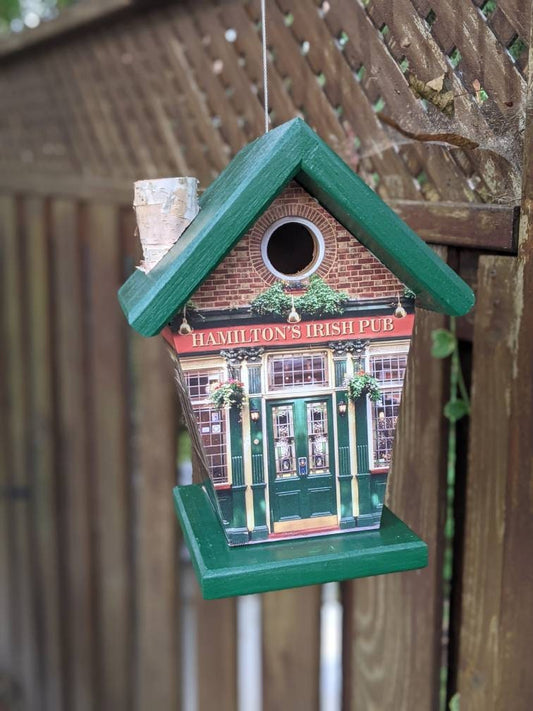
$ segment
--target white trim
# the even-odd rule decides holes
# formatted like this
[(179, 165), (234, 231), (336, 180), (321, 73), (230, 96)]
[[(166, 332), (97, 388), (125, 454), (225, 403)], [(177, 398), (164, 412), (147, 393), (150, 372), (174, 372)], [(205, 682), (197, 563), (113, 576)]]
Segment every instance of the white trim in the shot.
[[(263, 261), (268, 270), (277, 277), (285, 281), (299, 281), (312, 275), (318, 268), (322, 262), (325, 254), (325, 242), (322, 234), (318, 228), (309, 220), (296, 216), (286, 216), (276, 221), (270, 225), (263, 236), (261, 243), (261, 253)], [(310, 233), (315, 243), (315, 254), (311, 263), (311, 266), (294, 275), (287, 275), (277, 270), (270, 261), (267, 253), (269, 240), (274, 232), (283, 225), (295, 222), (304, 225)]]

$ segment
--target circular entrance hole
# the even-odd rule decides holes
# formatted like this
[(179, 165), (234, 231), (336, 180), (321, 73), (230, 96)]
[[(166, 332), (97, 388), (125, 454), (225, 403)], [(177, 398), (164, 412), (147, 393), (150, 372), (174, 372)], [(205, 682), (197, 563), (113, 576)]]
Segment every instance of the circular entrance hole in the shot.
[(282, 277), (295, 280), (303, 278), (316, 270), (323, 254), (323, 241), (319, 232), (310, 222), (298, 219), (299, 220), (283, 220), (283, 222), (272, 225), (265, 236), (263, 244), (263, 255), (266, 266), (275, 274)]

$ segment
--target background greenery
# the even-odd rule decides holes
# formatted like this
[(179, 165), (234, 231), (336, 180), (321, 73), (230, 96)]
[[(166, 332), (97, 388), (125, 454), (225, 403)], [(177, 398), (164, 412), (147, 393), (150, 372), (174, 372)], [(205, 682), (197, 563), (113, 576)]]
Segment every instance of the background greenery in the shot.
[(35, 27), (42, 21), (53, 19), (63, 8), (76, 2), (76, 0), (0, 0), (0, 32), (6, 33), (13, 31), (22, 31), (25, 27), (30, 28)]

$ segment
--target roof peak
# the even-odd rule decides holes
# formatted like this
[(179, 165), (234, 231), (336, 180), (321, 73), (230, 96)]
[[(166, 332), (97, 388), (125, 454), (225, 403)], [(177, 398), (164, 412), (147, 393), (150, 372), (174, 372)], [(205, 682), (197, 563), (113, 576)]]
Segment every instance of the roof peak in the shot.
[(143, 335), (151, 336), (159, 332), (185, 303), (289, 182), (294, 178), (314, 197), (360, 242), (417, 295), (420, 306), (452, 315), (461, 315), (469, 311), (474, 301), (472, 291), (322, 140), (301, 118), (295, 118), (264, 134), (243, 148), (200, 197), (200, 212), (161, 262), (146, 275), (137, 270), (119, 290), (119, 300), (131, 325)]

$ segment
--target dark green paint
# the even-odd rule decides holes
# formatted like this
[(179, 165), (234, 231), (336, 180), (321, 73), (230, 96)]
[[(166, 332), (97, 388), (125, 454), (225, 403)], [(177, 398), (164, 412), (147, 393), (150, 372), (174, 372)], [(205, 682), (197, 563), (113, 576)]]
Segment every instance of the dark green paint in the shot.
[(335, 392), (335, 412), (337, 420), (337, 447), (339, 463), (338, 477), (339, 481), (340, 503), (340, 528), (344, 529), (355, 527), (356, 523), (353, 513), (353, 507), (352, 486), (353, 474), (351, 470), (350, 459), (349, 422), (348, 413), (342, 416), (338, 412), (338, 406), (339, 402), (343, 401), (347, 403), (347, 398), (345, 392)]
[(367, 412), (367, 401), (366, 397), (360, 397), (355, 401), (356, 429), (357, 465), (358, 465), (357, 478), (359, 509), (359, 513), (357, 519), (357, 527), (365, 527), (376, 525), (370, 487), (371, 483), (370, 479), (369, 466)]
[(371, 474), (371, 484), (370, 488), (374, 511), (377, 513), (377, 522), (379, 522), (379, 516), (381, 512), (385, 498), (387, 477), (387, 473), (377, 473), (375, 474)]
[[(336, 387), (343, 387), (346, 376), (346, 369), (347, 363), (346, 359), (334, 359), (335, 386)], [(343, 400), (347, 401), (346, 396)]]
[(174, 488), (175, 507), (201, 588), (204, 598), (213, 599), (351, 579), (420, 568), (427, 566), (427, 546), (400, 520), (384, 507), (381, 529), (352, 535), (345, 533), (232, 547), (228, 546), (219, 521), (201, 484)]
[[(250, 535), (251, 541), (263, 540), (268, 537), (266, 500), (265, 494), (266, 492), (266, 485), (264, 477), (264, 458), (263, 441), (262, 422), (253, 422), (250, 418), (250, 432), (252, 463), (252, 489), (254, 516), (254, 528)], [(250, 410), (255, 409), (261, 412), (261, 398), (250, 398), (249, 404)]]
[(245, 497), (246, 487), (244, 481), (244, 464), (242, 430), (241, 411), (236, 407), (232, 407), (229, 414), (230, 424), (231, 459), (232, 481), (232, 505), (233, 507), (231, 525), (225, 530), (231, 543), (240, 544), (248, 542), (249, 536), (247, 527)]
[(248, 365), (249, 389), (249, 394), (257, 394), (261, 393), (261, 365), (254, 365)]
[(233, 496), (231, 488), (227, 489), (216, 489), (217, 498), (221, 513), (224, 526), (228, 527), (232, 525), (233, 515)]
[[(269, 493), (271, 513), (271, 523), (311, 518), (315, 516), (325, 516), (337, 514), (336, 500), (333, 423), (331, 397), (330, 395), (312, 397), (277, 400), (267, 402), (267, 435), (270, 446), (268, 454), (269, 474)], [(276, 478), (272, 411), (274, 407), (288, 405), (293, 407), (295, 451), (296, 460), (301, 457), (307, 458), (310, 467), (308, 452), (307, 404), (327, 402), (328, 422), (329, 469), (328, 473), (284, 478)]]
[(453, 315), (462, 315), (470, 310), (475, 298), (469, 286), (447, 266), (301, 119), (294, 119), (262, 136), (241, 150), (200, 198), (200, 212), (167, 255), (147, 275), (137, 269), (119, 291), (119, 300), (131, 326), (144, 336), (156, 335), (187, 301), (293, 177), (416, 295), (418, 306)]

